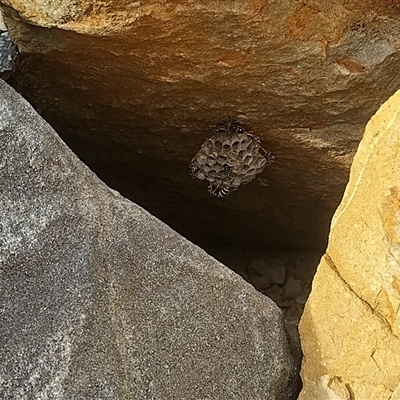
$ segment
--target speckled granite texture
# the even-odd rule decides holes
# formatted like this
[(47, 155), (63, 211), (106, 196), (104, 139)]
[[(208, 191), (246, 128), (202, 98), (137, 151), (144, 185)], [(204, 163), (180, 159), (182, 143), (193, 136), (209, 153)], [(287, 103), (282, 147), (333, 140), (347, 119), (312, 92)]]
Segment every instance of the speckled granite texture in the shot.
[(241, 278), (138, 206), (123, 198), (100, 181), (67, 147), (47, 123), (9, 86), (0, 80), (0, 399), (289, 399), (294, 389), (298, 368), (298, 359), (292, 354), (279, 309), (271, 300), (257, 292)]

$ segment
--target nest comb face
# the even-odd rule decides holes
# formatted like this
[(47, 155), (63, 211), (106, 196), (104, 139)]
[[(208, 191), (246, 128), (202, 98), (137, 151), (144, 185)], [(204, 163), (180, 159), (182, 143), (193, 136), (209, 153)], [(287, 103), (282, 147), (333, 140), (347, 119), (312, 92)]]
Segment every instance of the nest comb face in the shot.
[(216, 124), (215, 130), (215, 134), (205, 141), (196, 155), (192, 160), (190, 166), (192, 177), (202, 180), (206, 180), (209, 182), (208, 191), (211, 196), (223, 197), (238, 189), (240, 185), (246, 184), (253, 180), (259, 174), (264, 170), (265, 166), (271, 163), (277, 158), (276, 154), (266, 151), (261, 145), (260, 139), (251, 132), (246, 132), (243, 126), (240, 122), (229, 117), (226, 117)]

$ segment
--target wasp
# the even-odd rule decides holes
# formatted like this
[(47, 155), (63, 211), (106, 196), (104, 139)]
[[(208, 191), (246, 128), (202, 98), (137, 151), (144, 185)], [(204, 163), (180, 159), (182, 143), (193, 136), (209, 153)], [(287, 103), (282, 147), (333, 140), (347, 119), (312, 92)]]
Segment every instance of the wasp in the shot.
[(225, 117), (216, 124), (214, 131), (214, 135), (205, 141), (196, 155), (192, 160), (189, 166), (192, 177), (201, 180), (205, 180), (209, 181), (208, 192), (211, 196), (221, 197), (225, 197), (239, 188), (241, 184), (246, 184), (253, 180), (258, 174), (262, 172), (265, 166), (270, 164), (277, 159), (277, 155), (267, 150), (262, 146), (261, 141), (252, 131), (247, 131), (241, 122), (231, 117)]

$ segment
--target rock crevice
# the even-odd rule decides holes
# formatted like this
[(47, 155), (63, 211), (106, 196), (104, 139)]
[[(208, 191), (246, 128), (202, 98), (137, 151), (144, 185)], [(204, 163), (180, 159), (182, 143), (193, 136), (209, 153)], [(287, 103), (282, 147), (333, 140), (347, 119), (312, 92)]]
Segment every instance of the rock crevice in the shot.
[[(306, 4), (295, 2), (234, 1), (229, 4), (210, 1), (200, 3), (154, 2), (81, 2), (43, 3), (31, 1), (2, 0), (2, 5), (10, 32), (22, 54), (15, 74), (9, 80), (56, 129), (72, 149), (107, 183), (175, 228), (186, 237), (206, 248), (230, 245), (265, 248), (269, 251), (324, 251), (329, 223), (343, 193), (350, 165), (365, 124), (378, 107), (400, 84), (399, 9), (387, 2), (353, 2), (350, 10), (346, 1), (314, 0)], [(212, 133), (213, 126), (224, 114), (237, 117), (260, 138), (265, 147), (278, 155), (278, 161), (240, 191), (236, 191), (223, 202), (209, 198), (201, 186), (192, 180), (188, 172), (188, 164), (200, 146)]]

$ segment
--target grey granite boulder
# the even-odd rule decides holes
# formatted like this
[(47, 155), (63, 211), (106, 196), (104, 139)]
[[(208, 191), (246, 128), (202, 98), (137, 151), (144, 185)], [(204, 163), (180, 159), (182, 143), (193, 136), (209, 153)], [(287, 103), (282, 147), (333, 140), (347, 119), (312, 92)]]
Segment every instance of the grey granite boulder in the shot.
[(67, 147), (47, 123), (8, 85), (0, 80), (0, 399), (289, 399), (295, 390), (298, 362), (293, 354), (283, 325), (281, 312), (273, 302), (260, 294), (238, 276), (138, 206), (125, 199), (102, 183)]

